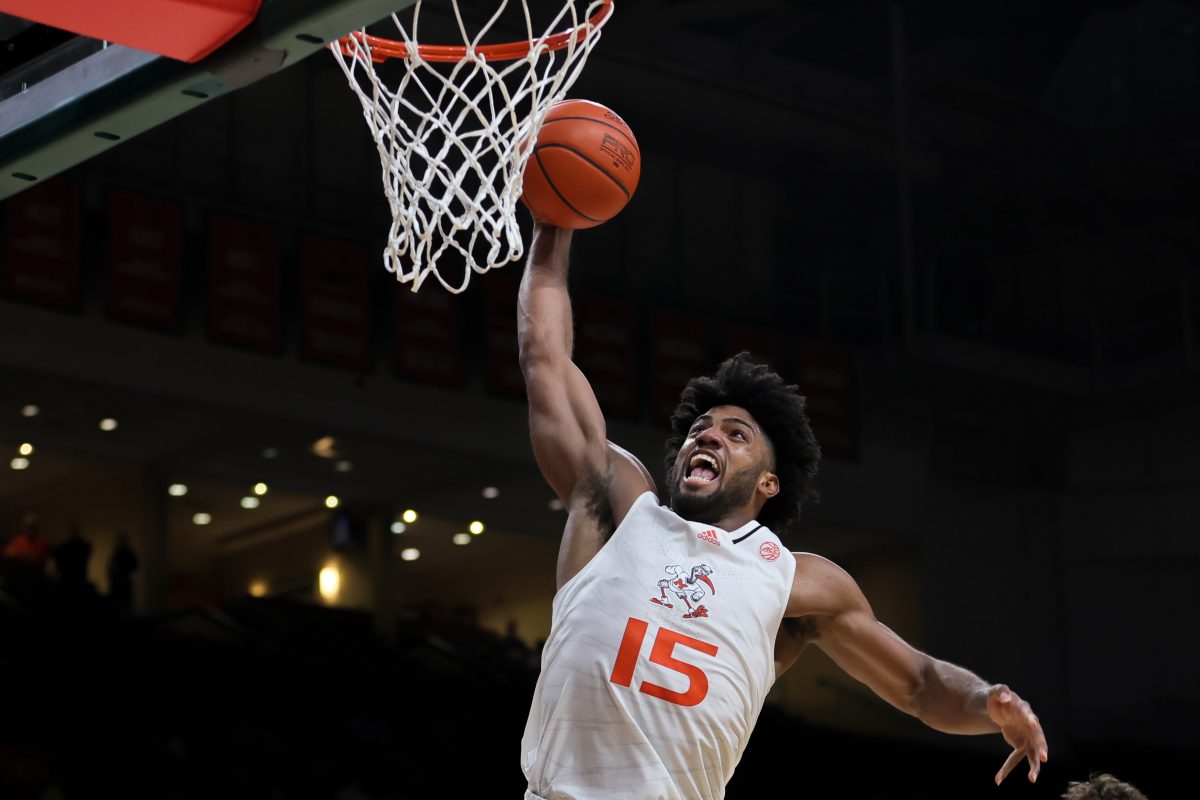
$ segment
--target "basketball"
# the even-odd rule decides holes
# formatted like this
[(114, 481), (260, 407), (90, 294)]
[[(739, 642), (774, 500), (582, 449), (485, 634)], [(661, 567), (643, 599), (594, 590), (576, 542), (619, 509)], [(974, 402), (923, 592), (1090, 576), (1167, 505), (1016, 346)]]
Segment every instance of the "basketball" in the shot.
[(536, 219), (564, 228), (581, 229), (593, 227), (609, 220), (622, 210), (635, 192), (640, 176), (640, 152), (633, 133), (618, 115), (604, 106), (587, 100), (573, 99), (559, 102), (550, 108), (524, 172), (523, 201)]

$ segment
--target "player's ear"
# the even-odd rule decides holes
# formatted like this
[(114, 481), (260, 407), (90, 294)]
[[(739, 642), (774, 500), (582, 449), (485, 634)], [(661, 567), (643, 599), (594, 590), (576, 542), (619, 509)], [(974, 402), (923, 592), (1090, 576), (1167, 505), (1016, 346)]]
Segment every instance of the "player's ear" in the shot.
[(758, 483), (758, 491), (763, 494), (764, 498), (769, 499), (775, 496), (780, 490), (780, 486), (778, 477), (773, 471), (765, 470), (760, 475)]

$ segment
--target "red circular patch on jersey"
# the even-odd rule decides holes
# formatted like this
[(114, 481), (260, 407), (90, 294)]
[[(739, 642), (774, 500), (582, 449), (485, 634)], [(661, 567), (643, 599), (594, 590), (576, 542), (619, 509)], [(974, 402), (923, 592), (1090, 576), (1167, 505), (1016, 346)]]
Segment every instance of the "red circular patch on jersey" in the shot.
[(780, 550), (779, 546), (772, 542), (763, 543), (759, 548), (759, 553), (765, 560), (772, 561), (776, 560), (780, 554)]

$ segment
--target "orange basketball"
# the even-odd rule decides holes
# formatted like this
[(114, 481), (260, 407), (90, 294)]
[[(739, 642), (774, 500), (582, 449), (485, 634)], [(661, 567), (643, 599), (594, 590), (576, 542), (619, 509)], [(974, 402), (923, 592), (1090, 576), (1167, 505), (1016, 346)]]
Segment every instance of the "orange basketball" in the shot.
[(640, 152), (634, 136), (623, 120), (608, 108), (590, 101), (574, 99), (562, 101), (552, 106), (540, 131), (525, 170), (523, 201), (537, 219), (563, 228), (580, 229), (593, 227), (610, 219), (623, 209), (636, 190), (640, 175)]

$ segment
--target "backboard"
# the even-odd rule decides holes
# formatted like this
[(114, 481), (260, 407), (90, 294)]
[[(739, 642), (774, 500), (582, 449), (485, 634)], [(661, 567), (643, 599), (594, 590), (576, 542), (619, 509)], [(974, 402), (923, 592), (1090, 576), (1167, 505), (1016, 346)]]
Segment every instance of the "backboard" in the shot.
[(323, 49), (327, 42), (413, 4), (414, 0), (265, 0), (256, 17), (230, 41), (194, 64), (70, 32), (0, 13), (0, 154), (0, 200), (12, 195), (216, 97), (252, 83)]

